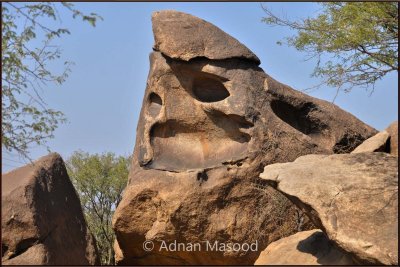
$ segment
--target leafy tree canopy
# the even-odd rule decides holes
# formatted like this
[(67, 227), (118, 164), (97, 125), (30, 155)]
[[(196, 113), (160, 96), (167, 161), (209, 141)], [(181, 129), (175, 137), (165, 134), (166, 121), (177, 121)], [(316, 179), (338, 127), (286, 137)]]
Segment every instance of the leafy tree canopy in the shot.
[(355, 87), (362, 87), (373, 90), (376, 82), (392, 71), (398, 71), (398, 2), (324, 2), (320, 13), (315, 18), (308, 18), (298, 21), (292, 21), (274, 14), (263, 5), (263, 8), (267, 16), (262, 20), (267, 24), (275, 26), (285, 26), (295, 30), (296, 34), (285, 39), (286, 44), (308, 54), (307, 59), (317, 58), (317, 64), (311, 76), (322, 78), (323, 82), (315, 87), (319, 87), (324, 84), (335, 87), (339, 90), (349, 91)]
[(90, 230), (96, 239), (101, 258), (101, 264), (114, 265), (114, 254), (113, 245), (115, 238), (112, 228), (112, 216), (122, 196), (122, 192), (126, 185), (127, 181), (130, 163), (130, 158), (120, 156), (118, 157), (112, 153), (96, 154), (92, 155), (82, 152), (74, 152), (72, 156), (66, 161), (67, 171), (79, 195), (87, 223)]
[(42, 97), (44, 84), (62, 84), (66, 79), (70, 70), (71, 62), (64, 62), (65, 69), (57, 75), (50, 68), (48, 64), (61, 57), (61, 48), (53, 44), (54, 40), (71, 32), (65, 28), (54, 28), (55, 22), (61, 23), (61, 18), (58, 12), (59, 7), (66, 9), (71, 13), (73, 18), (79, 18), (94, 26), (100, 17), (93, 13), (87, 15), (78, 10), (70, 3), (51, 3), (47, 2), (31, 3), (24, 3), (2, 2), (2, 9), (2, 143), (2, 147), (9, 153), (16, 153), (24, 158), (29, 159), (29, 148), (33, 145), (44, 145), (47, 140), (53, 137), (54, 130), (62, 123), (67, 120), (62, 112), (49, 108)]

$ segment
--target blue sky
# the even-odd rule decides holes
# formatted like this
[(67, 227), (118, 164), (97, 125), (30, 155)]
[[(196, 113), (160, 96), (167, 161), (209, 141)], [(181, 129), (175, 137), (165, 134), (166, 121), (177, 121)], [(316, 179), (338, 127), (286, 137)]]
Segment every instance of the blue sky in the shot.
[[(158, 10), (173, 9), (197, 16), (214, 24), (243, 43), (259, 57), (264, 71), (279, 81), (299, 90), (318, 84), (319, 80), (310, 77), (316, 61), (304, 61), (305, 55), (290, 47), (277, 45), (276, 42), (294, 33), (285, 28), (268, 26), (260, 21), (264, 15), (259, 3), (159, 3), (75, 3), (76, 7), (85, 12), (96, 12), (104, 18), (95, 28), (71, 18), (70, 14), (60, 9), (62, 25), (54, 25), (68, 28), (72, 33), (56, 42), (63, 49), (63, 59), (75, 62), (68, 80), (61, 86), (48, 86), (43, 92), (43, 96), (50, 107), (63, 111), (68, 119), (68, 123), (60, 126), (55, 133), (55, 138), (48, 142), (50, 149), (61, 154), (66, 160), (75, 150), (82, 150), (91, 153), (113, 152), (119, 155), (130, 155), (134, 148), (135, 134), (149, 67), (148, 55), (152, 51), (153, 39), (151, 25), (151, 13)], [(397, 120), (398, 100), (397, 73), (392, 73), (376, 84), (375, 92), (371, 95), (363, 89), (354, 90), (350, 93), (341, 93), (334, 103), (363, 121), (379, 130), (386, 128), (392, 121)], [(293, 19), (316, 15), (320, 7), (317, 3), (267, 3), (266, 5), (278, 14), (283, 14)], [(20, 158), (3, 154), (2, 173), (25, 163)], [(333, 88), (323, 88), (309, 94), (319, 98), (331, 101), (337, 91)], [(36, 147), (31, 150), (31, 157), (35, 159), (48, 153), (45, 147)], [(60, 70), (62, 61), (51, 65), (55, 70)]]

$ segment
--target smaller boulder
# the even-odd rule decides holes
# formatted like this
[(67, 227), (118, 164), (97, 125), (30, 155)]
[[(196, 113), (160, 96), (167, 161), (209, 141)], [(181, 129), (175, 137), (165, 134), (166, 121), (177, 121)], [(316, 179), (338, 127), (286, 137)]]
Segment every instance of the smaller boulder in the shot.
[(355, 153), (374, 152), (386, 152), (386, 148), (387, 148), (390, 135), (387, 131), (382, 131), (377, 134), (371, 137), (366, 140), (361, 144), (354, 149), (351, 153)]
[(398, 158), (386, 153), (378, 152), (326, 155), (308, 155), (297, 158), (294, 162), (273, 164), (265, 167), (264, 171), (260, 176), (290, 199), (309, 216), (315, 225), (326, 233), (329, 239), (336, 243), (336, 245), (351, 255), (361, 264), (375, 264), (398, 265)]
[(60, 155), (53, 153), (32, 163), (16, 169), (2, 175), (2, 265), (100, 265), (97, 248), (94, 237), (90, 233), (86, 224), (78, 196), (69, 178), (63, 161)]
[(272, 243), (263, 251), (261, 253), (254, 265), (288, 265), (286, 264), (295, 265), (352, 265), (356, 264), (350, 255), (344, 252), (333, 244), (322, 231), (318, 229), (299, 232), (295, 234), (281, 239)]
[(389, 125), (389, 126), (386, 130), (386, 132), (388, 132), (390, 136), (390, 154), (394, 155), (394, 156), (398, 157), (398, 121), (396, 121)]

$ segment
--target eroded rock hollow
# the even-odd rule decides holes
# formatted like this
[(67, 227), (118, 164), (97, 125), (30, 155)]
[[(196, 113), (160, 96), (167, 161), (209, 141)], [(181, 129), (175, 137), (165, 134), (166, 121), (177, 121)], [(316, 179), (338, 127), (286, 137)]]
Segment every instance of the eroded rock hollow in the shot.
[[(308, 96), (274, 80), (259, 67), (260, 61), (251, 51), (238, 41), (210, 23), (190, 15), (174, 11), (155, 12), (152, 18), (155, 43), (150, 58), (151, 65), (137, 131), (136, 144), (128, 184), (113, 219), (113, 226), (117, 236), (116, 257), (118, 264), (253, 264), (262, 250), (270, 243), (280, 238), (297, 232), (295, 206), (284, 196), (258, 178), (264, 166), (272, 163), (293, 161), (299, 156), (312, 153), (317, 154), (348, 153), (377, 131), (331, 103)], [(167, 251), (160, 249), (162, 242), (170, 243), (175, 241), (185, 243), (206, 241), (245, 243), (258, 242), (258, 251)], [(145, 251), (142, 244), (146, 240), (152, 240), (155, 247), (150, 251)], [(305, 223), (303, 231), (312, 228), (311, 223)]]

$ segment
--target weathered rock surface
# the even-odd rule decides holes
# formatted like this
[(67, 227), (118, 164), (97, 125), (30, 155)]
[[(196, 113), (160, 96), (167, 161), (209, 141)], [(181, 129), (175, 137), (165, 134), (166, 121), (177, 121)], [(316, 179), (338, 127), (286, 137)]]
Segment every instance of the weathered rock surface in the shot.
[(318, 229), (299, 232), (288, 237), (283, 238), (270, 244), (260, 255), (254, 265), (352, 265), (357, 264), (349, 254), (345, 253), (329, 240), (323, 232)]
[(390, 141), (389, 139), (390, 145), (390, 154), (395, 155), (393, 156), (398, 156), (398, 146), (399, 148), (398, 139), (398, 121), (396, 121), (389, 125), (389, 126), (385, 131), (389, 133), (390, 137)]
[(215, 26), (208, 22), (185, 13), (174, 11), (164, 11), (160, 12), (154, 12), (152, 18), (153, 29), (155, 40), (154, 49), (161, 52), (165, 55), (171, 58), (188, 61), (195, 58), (201, 58), (203, 57), (216, 60), (234, 58), (240, 58), (249, 60), (254, 62), (258, 65), (260, 61), (256, 55), (252, 53), (249, 49), (234, 38)]
[(30, 164), (2, 175), (2, 264), (7, 265), (78, 265), (99, 264), (95, 240), (89, 232), (86, 225), (78, 197), (68, 175), (62, 159), (58, 154), (53, 153), (34, 162), (34, 166)]
[(386, 152), (388, 145), (390, 136), (388, 132), (386, 131), (382, 131), (366, 140), (360, 145), (351, 152), (352, 153), (376, 152)]
[[(118, 264), (253, 264), (262, 250), (271, 242), (297, 232), (295, 206), (278, 192), (265, 184), (258, 178), (264, 166), (270, 163), (292, 161), (302, 155), (313, 153), (348, 153), (362, 142), (378, 132), (329, 102), (312, 98), (274, 80), (258, 67), (258, 60), (252, 60), (251, 53), (235, 40), (228, 42), (229, 36), (208, 23), (189, 15), (173, 11), (162, 11), (153, 14), (153, 29), (156, 41), (155, 50), (150, 56), (151, 65), (137, 131), (137, 137), (128, 184), (113, 219), (113, 224), (121, 254), (117, 256)], [(259, 252), (187, 251), (171, 252), (159, 251), (160, 241), (197, 242), (201, 240), (242, 243), (259, 241)], [(146, 239), (154, 241), (155, 247), (152, 252), (143, 250), (142, 244)], [(183, 25), (191, 25), (192, 29), (188, 34)], [(207, 33), (207, 38), (197, 38)], [(230, 51), (220, 55), (218, 51)]]
[(266, 166), (260, 177), (275, 185), (278, 190), (282, 192), (307, 213), (316, 226), (326, 232), (328, 237), (344, 250), (352, 255), (361, 263), (398, 265), (398, 168), (397, 157), (381, 152), (349, 154), (339, 155), (309, 155), (300, 157), (292, 163), (279, 163)]

